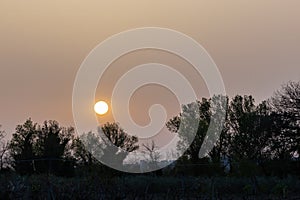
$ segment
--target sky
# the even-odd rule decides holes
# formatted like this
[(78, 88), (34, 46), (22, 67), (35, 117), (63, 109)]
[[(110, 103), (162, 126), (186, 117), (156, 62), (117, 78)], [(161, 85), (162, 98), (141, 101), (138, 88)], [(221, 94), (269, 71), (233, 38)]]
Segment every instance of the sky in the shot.
[[(277, 0), (269, 1), (254, 0), (250, 1), (235, 1), (231, 0), (218, 2), (193, 0), (189, 1), (166, 0), (162, 1), (142, 1), (138, 0), (130, 1), (100, 1), (58, 0), (48, 1), (28, 0), (24, 1), (10, 0), (0, 0), (0, 123), (5, 131), (10, 135), (17, 124), (21, 124), (30, 117), (35, 121), (40, 123), (45, 120), (54, 119), (66, 126), (73, 126), (72, 107), (72, 90), (77, 71), (85, 58), (94, 47), (107, 38), (120, 32), (134, 28), (154, 26), (173, 29), (181, 32), (191, 37), (201, 44), (208, 52), (220, 70), (228, 96), (249, 94), (253, 95), (257, 102), (267, 99), (284, 83), (290, 80), (299, 80), (300, 74), (300, 27), (299, 23), (300, 15), (299, 9), (300, 1), (295, 0), (281, 1)], [(141, 52), (133, 52), (115, 61), (103, 82), (98, 83), (97, 98), (103, 98), (109, 101), (109, 94), (114, 82), (124, 69), (128, 69), (133, 65), (149, 61), (155, 61), (165, 63), (175, 67), (184, 66), (186, 74), (193, 80), (199, 80), (195, 86), (200, 92), (196, 95), (200, 98), (207, 95), (207, 90), (204, 82), (191, 71), (186, 63), (179, 58), (166, 52), (148, 50)], [(159, 96), (162, 103), (167, 102), (169, 109), (168, 117), (174, 116), (178, 112), (174, 96), (164, 88), (156, 86), (145, 86), (135, 93), (130, 105), (133, 118), (141, 125), (148, 123), (147, 108), (158, 100), (155, 96)], [(111, 120), (111, 112), (99, 121), (103, 122)]]

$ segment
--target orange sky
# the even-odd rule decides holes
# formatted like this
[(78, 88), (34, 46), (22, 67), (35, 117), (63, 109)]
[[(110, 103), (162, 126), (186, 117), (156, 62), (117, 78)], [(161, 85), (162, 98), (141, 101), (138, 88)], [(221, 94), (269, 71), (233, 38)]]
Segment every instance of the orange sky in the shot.
[[(249, 1), (224, 1), (220, 2), (202, 1), (178, 1), (174, 0), (154, 1), (86, 1), (72, 0), (47, 1), (29, 0), (23, 1), (8, 0), (0, 2), (0, 123), (7, 132), (11, 132), (17, 124), (22, 123), (30, 116), (35, 121), (41, 122), (46, 119), (55, 119), (64, 125), (73, 125), (71, 105), (72, 99), (72, 88), (76, 73), (81, 63), (86, 56), (95, 46), (108, 37), (119, 32), (137, 27), (156, 26), (174, 29), (189, 35), (203, 45), (210, 54), (219, 68), (223, 77), (227, 92), (231, 96), (238, 94), (253, 94), (258, 101), (268, 98), (281, 84), (290, 80), (299, 80), (300, 74), (300, 36), (299, 13), (300, 1), (295, 0), (283, 1), (276, 0), (270, 1), (253, 0)], [(161, 53), (149, 52), (148, 59), (167, 61), (167, 64), (178, 64), (175, 57)], [(142, 111), (149, 102), (141, 102), (142, 91), (135, 96), (135, 100), (140, 109), (134, 109), (132, 113)], [(141, 53), (136, 52), (124, 59), (122, 65), (140, 61), (130, 57), (138, 54), (140, 59), (148, 52)], [(121, 59), (116, 62), (116, 69), (111, 71), (111, 75), (118, 74), (118, 62), (120, 67)], [(206, 92), (204, 84), (200, 83), (197, 87), (202, 91), (199, 97)], [(136, 119), (143, 123), (143, 119), (147, 120), (147, 116)], [(108, 80), (105, 87), (109, 88), (112, 83)], [(166, 96), (160, 101), (168, 101)], [(187, 71), (192, 77), (192, 72)], [(99, 88), (103, 87), (100, 82)]]

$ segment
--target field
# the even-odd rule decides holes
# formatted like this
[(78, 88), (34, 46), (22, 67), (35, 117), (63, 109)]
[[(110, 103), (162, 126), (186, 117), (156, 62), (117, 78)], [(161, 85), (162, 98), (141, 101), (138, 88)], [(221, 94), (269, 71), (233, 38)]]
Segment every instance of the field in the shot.
[(80, 176), (69, 178), (65, 178), (48, 175), (42, 175), (20, 176), (13, 173), (9, 173), (0, 175), (0, 196), (4, 199), (146, 199), (144, 200), (153, 199), (300, 199), (300, 179), (290, 176), (285, 178), (269, 177), (256, 177), (254, 182), (253, 178), (223, 177), (179, 177), (147, 175), (130, 175), (114, 177), (84, 176)]

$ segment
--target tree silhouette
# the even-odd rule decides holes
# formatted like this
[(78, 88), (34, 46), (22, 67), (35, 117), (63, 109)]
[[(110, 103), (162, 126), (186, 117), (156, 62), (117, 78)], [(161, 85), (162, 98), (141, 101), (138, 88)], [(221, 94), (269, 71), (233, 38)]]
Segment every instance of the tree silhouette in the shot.
[(284, 113), (289, 114), (289, 116), (295, 118), (294, 122), (297, 123), (300, 119), (300, 81), (296, 82), (291, 81), (286, 84), (282, 85), (281, 89), (277, 90), (271, 99), (271, 102), (270, 102), (273, 107), (273, 109), (279, 113)]
[(96, 133), (89, 132), (81, 135), (73, 140), (72, 145), (71, 147), (74, 152), (74, 156), (77, 161), (79, 165), (90, 166), (91, 166), (96, 163), (101, 157), (103, 153), (100, 147), (102, 146), (101, 142), (100, 137), (95, 134)]
[(138, 142), (138, 138), (135, 136), (131, 136), (126, 133), (117, 123), (105, 123), (101, 128), (101, 129), (110, 142), (114, 145), (128, 152), (131, 152), (136, 150), (140, 147), (139, 146), (135, 144)]
[(75, 139), (73, 143), (72, 148), (75, 152), (74, 154), (75, 158), (80, 162), (78, 163), (87, 166), (91, 166), (95, 164), (100, 164), (98, 161), (104, 162), (104, 164), (108, 162), (116, 168), (122, 167), (124, 160), (130, 151), (131, 152), (136, 150), (140, 147), (137, 145), (138, 139), (137, 137), (128, 135), (117, 123), (107, 123), (98, 128), (98, 134), (93, 133), (91, 132), (83, 134), (79, 137)]
[[(194, 174), (211, 174), (213, 170), (212, 167), (206, 167), (210, 163), (209, 159), (218, 163), (220, 162), (220, 158), (225, 150), (224, 142), (225, 134), (225, 124), (226, 114), (224, 117), (222, 113), (226, 113), (227, 101), (227, 97), (219, 95), (213, 97), (210, 99), (202, 98), (202, 101), (199, 101), (182, 106), (182, 113), (168, 121), (166, 125), (170, 131), (177, 133), (180, 139), (177, 145), (177, 150), (183, 152), (184, 148), (186, 150), (181, 158), (180, 157), (179, 163), (183, 164), (188, 163), (197, 164), (187, 169)], [(201, 148), (204, 143), (205, 141), (204, 152), (204, 158), (199, 159), (199, 153)], [(216, 165), (215, 171), (221, 165)], [(218, 136), (222, 139), (217, 140)], [(211, 126), (209, 132), (208, 131), (209, 126)], [(196, 132), (196, 135), (191, 134)], [(212, 147), (212, 151), (210, 147)]]
[(68, 160), (68, 144), (72, 139), (74, 135), (74, 128), (72, 127), (67, 128), (61, 127), (57, 121), (48, 120), (50, 121), (44, 121), (42, 126), (38, 128), (38, 132), (37, 137), (35, 144), (35, 154), (37, 158), (44, 161), (37, 162), (41, 164), (36, 166), (37, 170), (42, 172), (59, 173), (63, 174), (64, 168), (69, 168), (69, 170), (73, 167), (68, 166), (70, 161), (64, 162), (64, 160)]
[(141, 151), (145, 154), (146, 158), (150, 164), (154, 165), (155, 168), (157, 164), (157, 163), (161, 157), (160, 153), (158, 151), (158, 145), (157, 147), (155, 143), (152, 139), (151, 144), (147, 143), (146, 144), (142, 144), (142, 145), (144, 149), (144, 151)]
[[(180, 151), (188, 147), (181, 159), (186, 163), (187, 161), (196, 164), (216, 164), (220, 163), (222, 158), (227, 160), (226, 163), (230, 165), (231, 171), (235, 170), (232, 163), (247, 162), (254, 166), (260, 166), (265, 171), (265, 163), (272, 159), (276, 155), (276, 151), (280, 150), (287, 153), (286, 149), (290, 144), (285, 135), (282, 135), (284, 142), (278, 138), (281, 138), (283, 125), (280, 114), (274, 113), (266, 101), (263, 102), (256, 106), (254, 99), (251, 95), (247, 96), (236, 95), (229, 103), (227, 97), (225, 101), (220, 101), (220, 97), (216, 96), (209, 100), (205, 99), (201, 101), (183, 106), (183, 112), (173, 118), (166, 124), (170, 131), (175, 132), (179, 135), (180, 140), (177, 145), (178, 150)], [(204, 141), (208, 144), (204, 139), (208, 137), (207, 141), (215, 141), (215, 136), (220, 136), (217, 142), (213, 143), (213, 148), (208, 148), (207, 159), (199, 159), (199, 151)], [(193, 120), (183, 120), (186, 118), (199, 118), (199, 124), (195, 138), (192, 142), (191, 132), (195, 131), (195, 124), (185, 123)], [(214, 127), (214, 132), (207, 133), (210, 122), (217, 125), (218, 121), (224, 125)], [(219, 116), (220, 110), (227, 110), (226, 116)], [(216, 135), (216, 132), (222, 133), (220, 135)], [(284, 144), (284, 148), (279, 146)], [(189, 141), (191, 144), (188, 148)], [(220, 119), (224, 117), (224, 121)]]
[[(228, 147), (229, 150), (228, 155), (230, 162), (236, 162), (241, 164), (235, 165), (236, 169), (240, 168), (239, 172), (250, 175), (256, 173), (257, 167), (260, 166), (265, 175), (268, 173), (265, 169), (265, 163), (272, 157), (271, 146), (273, 142), (274, 136), (280, 134), (280, 130), (276, 126), (276, 122), (277, 116), (273, 114), (265, 101), (256, 106), (253, 97), (245, 95), (244, 97), (238, 95), (232, 99), (228, 111), (230, 128), (228, 132), (230, 140)], [(248, 169), (252, 167), (252, 171)]]
[[(182, 152), (187, 149), (182, 157), (183, 160), (189, 160), (195, 163), (200, 160), (198, 155), (200, 148), (204, 140), (205, 135), (209, 124), (210, 116), (210, 110), (209, 112), (210, 105), (209, 100), (203, 98), (202, 101), (199, 101), (182, 106), (182, 113), (168, 121), (166, 125), (169, 130), (178, 134), (180, 140), (177, 145), (177, 150)], [(196, 132), (196, 135), (191, 134)], [(192, 144), (189, 146), (190, 142)]]
[(282, 86), (280, 90), (276, 91), (272, 98), (270, 100), (270, 104), (275, 112), (280, 115), (280, 119), (276, 121), (281, 130), (281, 134), (277, 137), (277, 141), (273, 141), (276, 143), (274, 149), (278, 149), (277, 152), (277, 156), (281, 158), (290, 157), (290, 155), (296, 152), (300, 153), (300, 81), (296, 82), (291, 81), (286, 84)]
[(136, 136), (131, 136), (126, 133), (117, 123), (107, 123), (102, 126), (99, 130), (100, 136), (102, 132), (104, 135), (102, 139), (104, 145), (102, 159), (104, 162), (109, 161), (113, 166), (118, 167), (123, 166), (123, 162), (126, 157), (127, 157), (128, 153), (128, 152), (132, 152), (138, 149), (140, 147), (137, 145), (138, 139)]
[[(64, 163), (63, 159), (66, 159), (65, 153), (67, 153), (67, 145), (72, 138), (74, 131), (73, 127), (67, 128), (62, 127), (55, 121), (45, 121), (41, 127), (36, 123), (29, 119), (22, 125), (17, 125), (16, 130), (10, 143), (10, 151), (14, 160), (13, 166), (18, 173), (24, 174), (33, 173), (34, 171), (43, 172), (53, 173), (58, 174), (63, 174), (66, 166), (69, 163)], [(70, 165), (68, 170), (65, 171), (71, 172), (72, 167)]]
[(4, 165), (9, 165), (9, 157), (8, 153), (9, 149), (9, 143), (5, 141), (5, 135), (6, 137), (5, 131), (1, 130), (1, 124), (0, 127), (0, 171), (2, 171), (6, 167), (8, 167)]
[(12, 139), (10, 143), (10, 151), (11, 155), (14, 160), (13, 166), (16, 171), (22, 174), (28, 174), (33, 173), (34, 169), (33, 162), (31, 160), (35, 158), (34, 151), (34, 143), (37, 137), (38, 131), (38, 125), (35, 123), (30, 119), (27, 119), (23, 125), (17, 125), (15, 132), (12, 136)]
[[(215, 96), (210, 99), (203, 98), (202, 101), (198, 101), (187, 105), (183, 105), (182, 109), (182, 113), (168, 121), (166, 125), (169, 130), (178, 134), (180, 139), (178, 143), (177, 148), (180, 152), (187, 148), (183, 156), (184, 159), (192, 161), (193, 163), (197, 163), (199, 160), (199, 151), (204, 141), (205, 137), (208, 138), (206, 145), (210, 146), (209, 142), (211, 141), (215, 143), (211, 146), (217, 145), (215, 142), (217, 137), (219, 137), (218, 133), (221, 132), (220, 137), (224, 138), (224, 133), (226, 114), (224, 117), (222, 113), (226, 113), (227, 101), (227, 97), (221, 96)], [(218, 149), (214, 149), (214, 156), (220, 157), (223, 150), (222, 147), (223, 143), (218, 142)], [(213, 132), (207, 133), (210, 124)], [(195, 138), (190, 133), (196, 133)], [(212, 152), (209, 151), (204, 153), (207, 155)], [(216, 126), (216, 125), (221, 123), (221, 126)], [(190, 142), (192, 144), (189, 146)]]
[(257, 130), (261, 125), (256, 124), (260, 121), (258, 113), (256, 111), (256, 107), (254, 103), (254, 100), (252, 96), (243, 96), (245, 97), (239, 96), (234, 97), (230, 104), (228, 112), (229, 112), (230, 122), (230, 132), (232, 139), (230, 146), (230, 155), (236, 160), (253, 160), (257, 158), (262, 152), (262, 148), (266, 147), (266, 138), (263, 132)]

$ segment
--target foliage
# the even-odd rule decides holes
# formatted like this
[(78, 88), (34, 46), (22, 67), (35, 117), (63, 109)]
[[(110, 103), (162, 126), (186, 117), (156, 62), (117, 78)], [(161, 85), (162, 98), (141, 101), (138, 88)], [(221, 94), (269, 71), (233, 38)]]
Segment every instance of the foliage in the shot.
[(157, 147), (155, 143), (152, 139), (151, 144), (151, 145), (148, 143), (141, 145), (143, 146), (145, 150), (143, 152), (146, 156), (146, 160), (147, 160), (151, 163), (155, 164), (161, 157), (160, 153), (158, 151), (158, 145)]
[(138, 142), (138, 138), (135, 136), (131, 136), (126, 133), (117, 123), (105, 123), (101, 128), (104, 134), (112, 144), (128, 152), (131, 152), (136, 150), (140, 147), (139, 146), (135, 144)]
[(136, 136), (131, 136), (124, 131), (117, 123), (107, 123), (98, 129), (98, 131), (104, 146), (102, 149), (103, 153), (101, 159), (101, 160), (105, 161), (109, 161), (112, 165), (116, 167), (123, 166), (123, 162), (126, 157), (127, 157), (128, 153), (128, 152), (132, 152), (138, 149), (140, 145), (137, 145), (138, 139)]
[(9, 164), (10, 164), (10, 160), (8, 152), (9, 150), (9, 144), (6, 140), (5, 142), (5, 135), (6, 137), (5, 131), (1, 130), (1, 124), (0, 126), (0, 171), (4, 170), (4, 169), (8, 168)]
[(296, 82), (291, 81), (281, 87), (282, 88), (275, 92), (275, 93), (269, 102), (273, 110), (280, 116), (280, 120), (278, 123), (281, 133), (276, 139), (278, 141), (275, 148), (280, 149), (277, 152), (277, 156), (283, 159), (287, 157), (296, 152), (300, 153), (300, 81)]
[[(215, 96), (209, 100), (204, 98), (200, 101), (183, 106), (182, 112), (168, 121), (166, 125), (170, 131), (177, 133), (180, 139), (177, 145), (179, 151), (187, 148), (178, 164), (189, 163), (203, 166), (208, 165), (212, 167), (219, 163), (224, 169), (229, 165), (230, 173), (243, 174), (247, 174), (251, 171), (252, 176), (260, 174), (269, 175), (273, 174), (281, 175), (290, 173), (292, 168), (289, 166), (282, 172), (278, 171), (275, 166), (269, 168), (278, 160), (283, 161), (289, 165), (293, 165), (293, 155), (299, 154), (300, 134), (299, 110), (300, 100), (300, 82), (289, 82), (271, 98), (271, 102), (264, 101), (256, 106), (254, 98), (250, 95), (242, 96), (238, 95), (234, 97), (229, 101), (229, 98), (221, 103), (220, 97)], [(209, 125), (218, 123), (222, 123), (221, 130), (219, 129), (215, 132), (221, 132), (218, 141), (210, 146), (212, 150), (206, 153), (207, 157), (200, 159), (198, 155), (205, 138), (213, 138), (206, 141), (214, 141), (216, 134), (208, 131)], [(193, 123), (195, 121), (189, 119), (197, 119), (199, 122), (194, 141), (191, 140), (195, 127)], [(227, 110), (226, 115), (223, 121), (220, 117), (214, 117), (223, 110)], [(195, 171), (194, 175), (199, 174), (200, 167), (196, 167), (197, 169), (188, 171)], [(203, 173), (207, 175), (210, 173), (207, 170), (202, 168)], [(295, 174), (297, 170), (295, 168), (291, 171)], [(214, 169), (217, 175), (219, 169)], [(192, 141), (191, 145), (188, 147), (188, 143)], [(192, 121), (192, 123), (185, 123)]]
[(35, 123), (30, 119), (29, 119), (22, 125), (17, 125), (15, 134), (13, 132), (13, 137), (10, 143), (10, 152), (14, 161), (13, 166), (15, 170), (21, 174), (22, 174), (29, 173), (27, 174), (33, 173), (34, 169), (33, 164), (31, 161), (35, 158), (34, 149), (34, 144), (37, 138), (38, 130), (38, 125)]
[(70, 165), (71, 160), (66, 156), (68, 150), (67, 146), (71, 139), (74, 133), (74, 129), (61, 127), (56, 121), (45, 121), (42, 126), (35, 123), (29, 118), (25, 123), (16, 127), (16, 131), (13, 135), (13, 137), (10, 143), (10, 151), (14, 160), (13, 166), (18, 173), (23, 174), (30, 174), (34, 172), (44, 173), (67, 174), (66, 172), (72, 172), (72, 165)]
[(81, 135), (73, 140), (72, 145), (71, 147), (74, 152), (73, 156), (77, 161), (78, 164), (86, 166), (90, 166), (96, 163), (97, 163), (97, 159), (101, 158), (103, 152), (102, 152), (100, 147), (102, 146), (100, 139), (97, 135), (91, 132), (89, 132)]
[[(177, 146), (178, 151), (182, 152), (186, 149), (182, 158), (184, 160), (190, 160), (193, 162), (197, 162), (199, 159), (199, 151), (202, 144), (210, 121), (210, 109), (209, 111), (210, 105), (209, 100), (203, 98), (202, 101), (197, 101), (197, 102), (182, 106), (182, 113), (179, 114), (179, 116), (176, 116), (166, 123), (167, 127), (170, 131), (178, 133), (180, 140)], [(194, 132), (197, 135), (193, 135)]]
[(128, 153), (134, 151), (140, 147), (137, 145), (138, 139), (137, 137), (128, 135), (117, 123), (107, 123), (98, 129), (99, 133), (97, 134), (91, 132), (85, 133), (74, 139), (72, 144), (72, 148), (74, 151), (74, 156), (80, 165), (81, 164), (88, 166), (94, 166), (95, 164), (100, 165), (99, 160), (109, 161), (116, 160), (115, 165), (123, 165), (123, 161), (126, 157)]
[[(277, 176), (284, 177), (290, 174), (299, 175), (300, 129), (299, 115), (300, 95), (300, 82), (289, 82), (276, 92), (270, 100), (256, 104), (254, 98), (250, 95), (237, 95), (231, 99), (220, 95), (208, 99), (204, 98), (198, 101), (182, 106), (182, 112), (168, 121), (166, 125), (168, 129), (178, 135), (180, 140), (177, 145), (177, 151), (184, 154), (176, 163), (176, 167), (167, 173), (173, 175), (204, 176), (213, 177), (217, 175), (225, 175), (225, 168), (230, 176), (243, 176), (251, 178), (255, 184), (257, 175)], [(17, 125), (11, 141), (8, 143), (4, 141), (5, 132), (0, 130), (0, 168), (3, 172), (4, 166), (10, 165), (20, 174), (46, 173), (65, 176), (73, 176), (80, 173), (85, 174), (105, 174), (111, 177), (122, 174), (110, 169), (98, 162), (99, 159), (108, 161), (117, 160), (113, 164), (121, 166), (129, 151), (133, 152), (139, 148), (137, 137), (129, 135), (116, 123), (107, 123), (98, 129), (98, 133), (86, 133), (77, 138), (72, 127), (61, 127), (57, 121), (46, 121), (40, 125), (29, 119), (23, 124)], [(157, 152), (156, 144), (142, 144), (147, 158), (151, 163), (159, 160), (160, 156)], [(249, 189), (248, 185), (245, 190)]]

